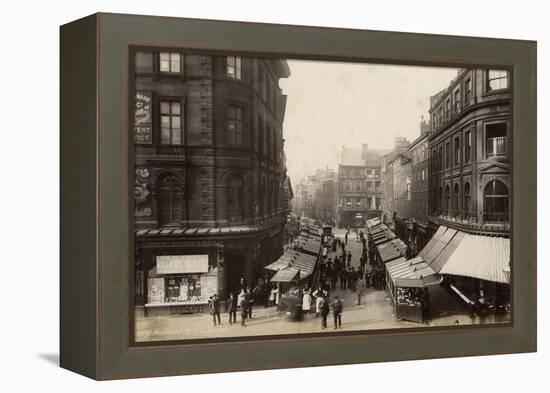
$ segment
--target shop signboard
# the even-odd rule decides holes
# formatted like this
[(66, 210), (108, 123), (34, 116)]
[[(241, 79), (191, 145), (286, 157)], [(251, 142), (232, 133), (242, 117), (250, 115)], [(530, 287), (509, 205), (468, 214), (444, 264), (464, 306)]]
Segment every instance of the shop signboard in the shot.
[(136, 143), (147, 144), (152, 144), (152, 97), (151, 92), (138, 90), (135, 94), (134, 107), (134, 140)]
[(157, 267), (157, 274), (174, 274), (197, 273), (208, 273), (208, 261), (209, 257), (208, 254), (198, 254), (196, 255), (164, 255), (156, 257)]

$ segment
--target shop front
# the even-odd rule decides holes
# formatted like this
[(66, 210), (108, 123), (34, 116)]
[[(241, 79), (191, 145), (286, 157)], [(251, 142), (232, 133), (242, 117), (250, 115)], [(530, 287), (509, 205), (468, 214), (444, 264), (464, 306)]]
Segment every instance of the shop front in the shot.
[(173, 314), (187, 314), (204, 312), (212, 295), (219, 293), (220, 270), (210, 262), (210, 254), (196, 254), (194, 255), (159, 255), (155, 257), (156, 265), (148, 272), (147, 285), (148, 290), (145, 311), (146, 316)]

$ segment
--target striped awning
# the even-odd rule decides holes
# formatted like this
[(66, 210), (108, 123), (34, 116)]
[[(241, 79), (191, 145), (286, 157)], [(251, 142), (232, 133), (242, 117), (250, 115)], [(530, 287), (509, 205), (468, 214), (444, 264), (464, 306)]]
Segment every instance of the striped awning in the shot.
[(422, 256), (427, 263), (431, 265), (433, 262), (453, 238), (456, 235), (457, 231), (451, 228), (447, 228), (441, 237), (438, 238), (433, 246), (429, 251), (429, 252)]
[(439, 272), (459, 245), (460, 245), (462, 241), (466, 235), (464, 232), (458, 231), (447, 245), (437, 257), (430, 263), (430, 267), (437, 272)]
[(456, 249), (448, 259), (441, 269), (440, 273), (454, 275), (471, 277), (484, 280), (501, 283), (509, 283), (509, 276), (505, 273), (509, 269), (510, 255), (510, 239), (506, 238), (466, 234)]
[(438, 241), (440, 239), (447, 229), (447, 227), (442, 225), (437, 229), (437, 230), (428, 243), (419, 253), (418, 256), (425, 258), (425, 257)]
[(391, 279), (397, 287), (423, 287), (439, 283), (439, 277), (433, 269), (420, 257), (417, 257), (409, 260), (402, 258), (392, 261), (386, 264), (386, 268), (389, 274)]
[(405, 254), (406, 246), (400, 239), (396, 239), (389, 241), (378, 246), (377, 247), (378, 253), (381, 259), (385, 263), (391, 261), (397, 258), (401, 257)]

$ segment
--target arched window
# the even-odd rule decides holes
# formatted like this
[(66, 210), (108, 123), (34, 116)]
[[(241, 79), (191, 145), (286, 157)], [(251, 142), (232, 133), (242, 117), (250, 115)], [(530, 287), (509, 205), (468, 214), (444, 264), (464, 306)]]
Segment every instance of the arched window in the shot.
[(238, 224), (244, 222), (244, 204), (243, 200), (244, 194), (244, 183), (241, 177), (236, 176), (229, 179), (227, 187), (227, 205), (226, 209), (228, 224)]
[(470, 184), (471, 183), (467, 182), (464, 185), (464, 193), (463, 197), (464, 201), (463, 204), (463, 209), (466, 216), (467, 217), (469, 217), (471, 210), (471, 195)]
[(175, 175), (169, 174), (160, 178), (158, 185), (158, 200), (159, 210), (158, 221), (161, 226), (180, 223), (182, 219), (182, 190), (177, 177)]
[(455, 183), (453, 191), (453, 206), (454, 214), (457, 215), (459, 214), (459, 185)]
[(445, 190), (445, 209), (447, 214), (448, 214), (451, 207), (450, 202), (451, 197), (450, 190), (450, 186), (448, 185), (446, 185)]
[(493, 180), (486, 185), (484, 191), (484, 215), (485, 221), (494, 222), (507, 222), (509, 214), (509, 196), (507, 187), (500, 180)]

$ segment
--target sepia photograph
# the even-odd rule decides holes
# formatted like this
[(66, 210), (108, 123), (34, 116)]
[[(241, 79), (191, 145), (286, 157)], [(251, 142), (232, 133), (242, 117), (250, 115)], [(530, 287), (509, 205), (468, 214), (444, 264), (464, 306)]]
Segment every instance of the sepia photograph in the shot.
[(133, 303), (133, 338), (135, 343), (292, 335), (324, 335), (378, 330), (507, 325), (512, 323), (511, 290), (512, 123), (513, 95), (511, 69), (469, 66), (461, 68), (261, 57), (235, 53), (203, 53), (177, 48), (136, 47), (131, 49), (130, 102), (134, 196), (132, 291)]

